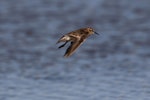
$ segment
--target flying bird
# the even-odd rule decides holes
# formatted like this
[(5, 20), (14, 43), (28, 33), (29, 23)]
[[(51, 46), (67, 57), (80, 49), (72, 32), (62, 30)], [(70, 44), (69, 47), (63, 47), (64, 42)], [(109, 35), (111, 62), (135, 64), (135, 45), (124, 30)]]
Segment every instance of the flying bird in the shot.
[(99, 34), (96, 32), (95, 32), (93, 28), (88, 27), (86, 28), (82, 28), (68, 33), (62, 36), (57, 42), (57, 43), (64, 42), (66, 42), (58, 47), (58, 48), (62, 48), (63, 47), (69, 42), (71, 42), (69, 47), (67, 49), (64, 55), (64, 57), (68, 57), (72, 55), (75, 51), (86, 39), (86, 38), (95, 33), (95, 34)]

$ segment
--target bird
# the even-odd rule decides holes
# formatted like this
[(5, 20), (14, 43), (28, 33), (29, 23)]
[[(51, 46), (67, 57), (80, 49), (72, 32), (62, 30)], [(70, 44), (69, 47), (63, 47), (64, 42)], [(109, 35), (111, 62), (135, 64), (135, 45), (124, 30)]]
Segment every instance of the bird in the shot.
[(70, 57), (75, 51), (86, 39), (87, 38), (91, 35), (95, 34), (94, 33), (98, 35), (100, 34), (96, 32), (95, 32), (93, 28), (89, 27), (85, 27), (87, 28), (81, 28), (74, 31), (68, 33), (62, 36), (56, 43), (57, 44), (61, 42), (66, 42), (58, 47), (59, 49), (63, 47), (69, 42), (71, 42), (69, 47), (67, 49), (64, 55), (64, 57)]

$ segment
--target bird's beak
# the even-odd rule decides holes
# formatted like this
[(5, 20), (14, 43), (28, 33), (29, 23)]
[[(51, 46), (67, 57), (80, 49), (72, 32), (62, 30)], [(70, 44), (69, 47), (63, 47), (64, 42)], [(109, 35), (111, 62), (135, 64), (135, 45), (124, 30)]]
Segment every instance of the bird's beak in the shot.
[(95, 32), (94, 33), (98, 35), (99, 35), (99, 33)]

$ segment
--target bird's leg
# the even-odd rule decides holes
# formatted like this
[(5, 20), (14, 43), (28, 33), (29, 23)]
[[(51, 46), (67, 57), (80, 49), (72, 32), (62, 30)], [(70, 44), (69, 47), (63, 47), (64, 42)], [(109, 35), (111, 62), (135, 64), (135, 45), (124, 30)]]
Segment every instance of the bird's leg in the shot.
[(65, 46), (68, 42), (67, 40), (65, 43), (58, 47), (59, 48), (61, 48)]

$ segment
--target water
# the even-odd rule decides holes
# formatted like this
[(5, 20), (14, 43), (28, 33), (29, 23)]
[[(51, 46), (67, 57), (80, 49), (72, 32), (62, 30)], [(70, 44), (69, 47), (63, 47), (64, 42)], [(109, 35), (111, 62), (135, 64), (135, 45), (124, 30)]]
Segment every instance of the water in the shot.
[[(150, 24), (149, 17), (149, 0), (130, 0), (130, 5), (128, 0), (124, 1), (122, 0), (118, 1), (118, 0), (95, 1), (89, 0), (88, 2), (72, 1), (68, 0), (60, 1), (54, 0), (50, 1), (44, 0), (24, 0), (20, 1), (16, 0), (9, 1), (1, 0), (0, 7), (0, 100), (67, 100), (132, 100), (150, 100), (150, 79), (149, 81), (150, 73), (149, 74), (150, 66), (150, 45), (149, 47), (150, 39), (149, 28)], [(71, 57), (66, 59), (62, 57), (66, 48), (57, 49), (58, 45), (55, 44), (62, 34), (85, 26), (92, 26), (101, 36), (94, 35), (89, 38), (85, 42)]]

